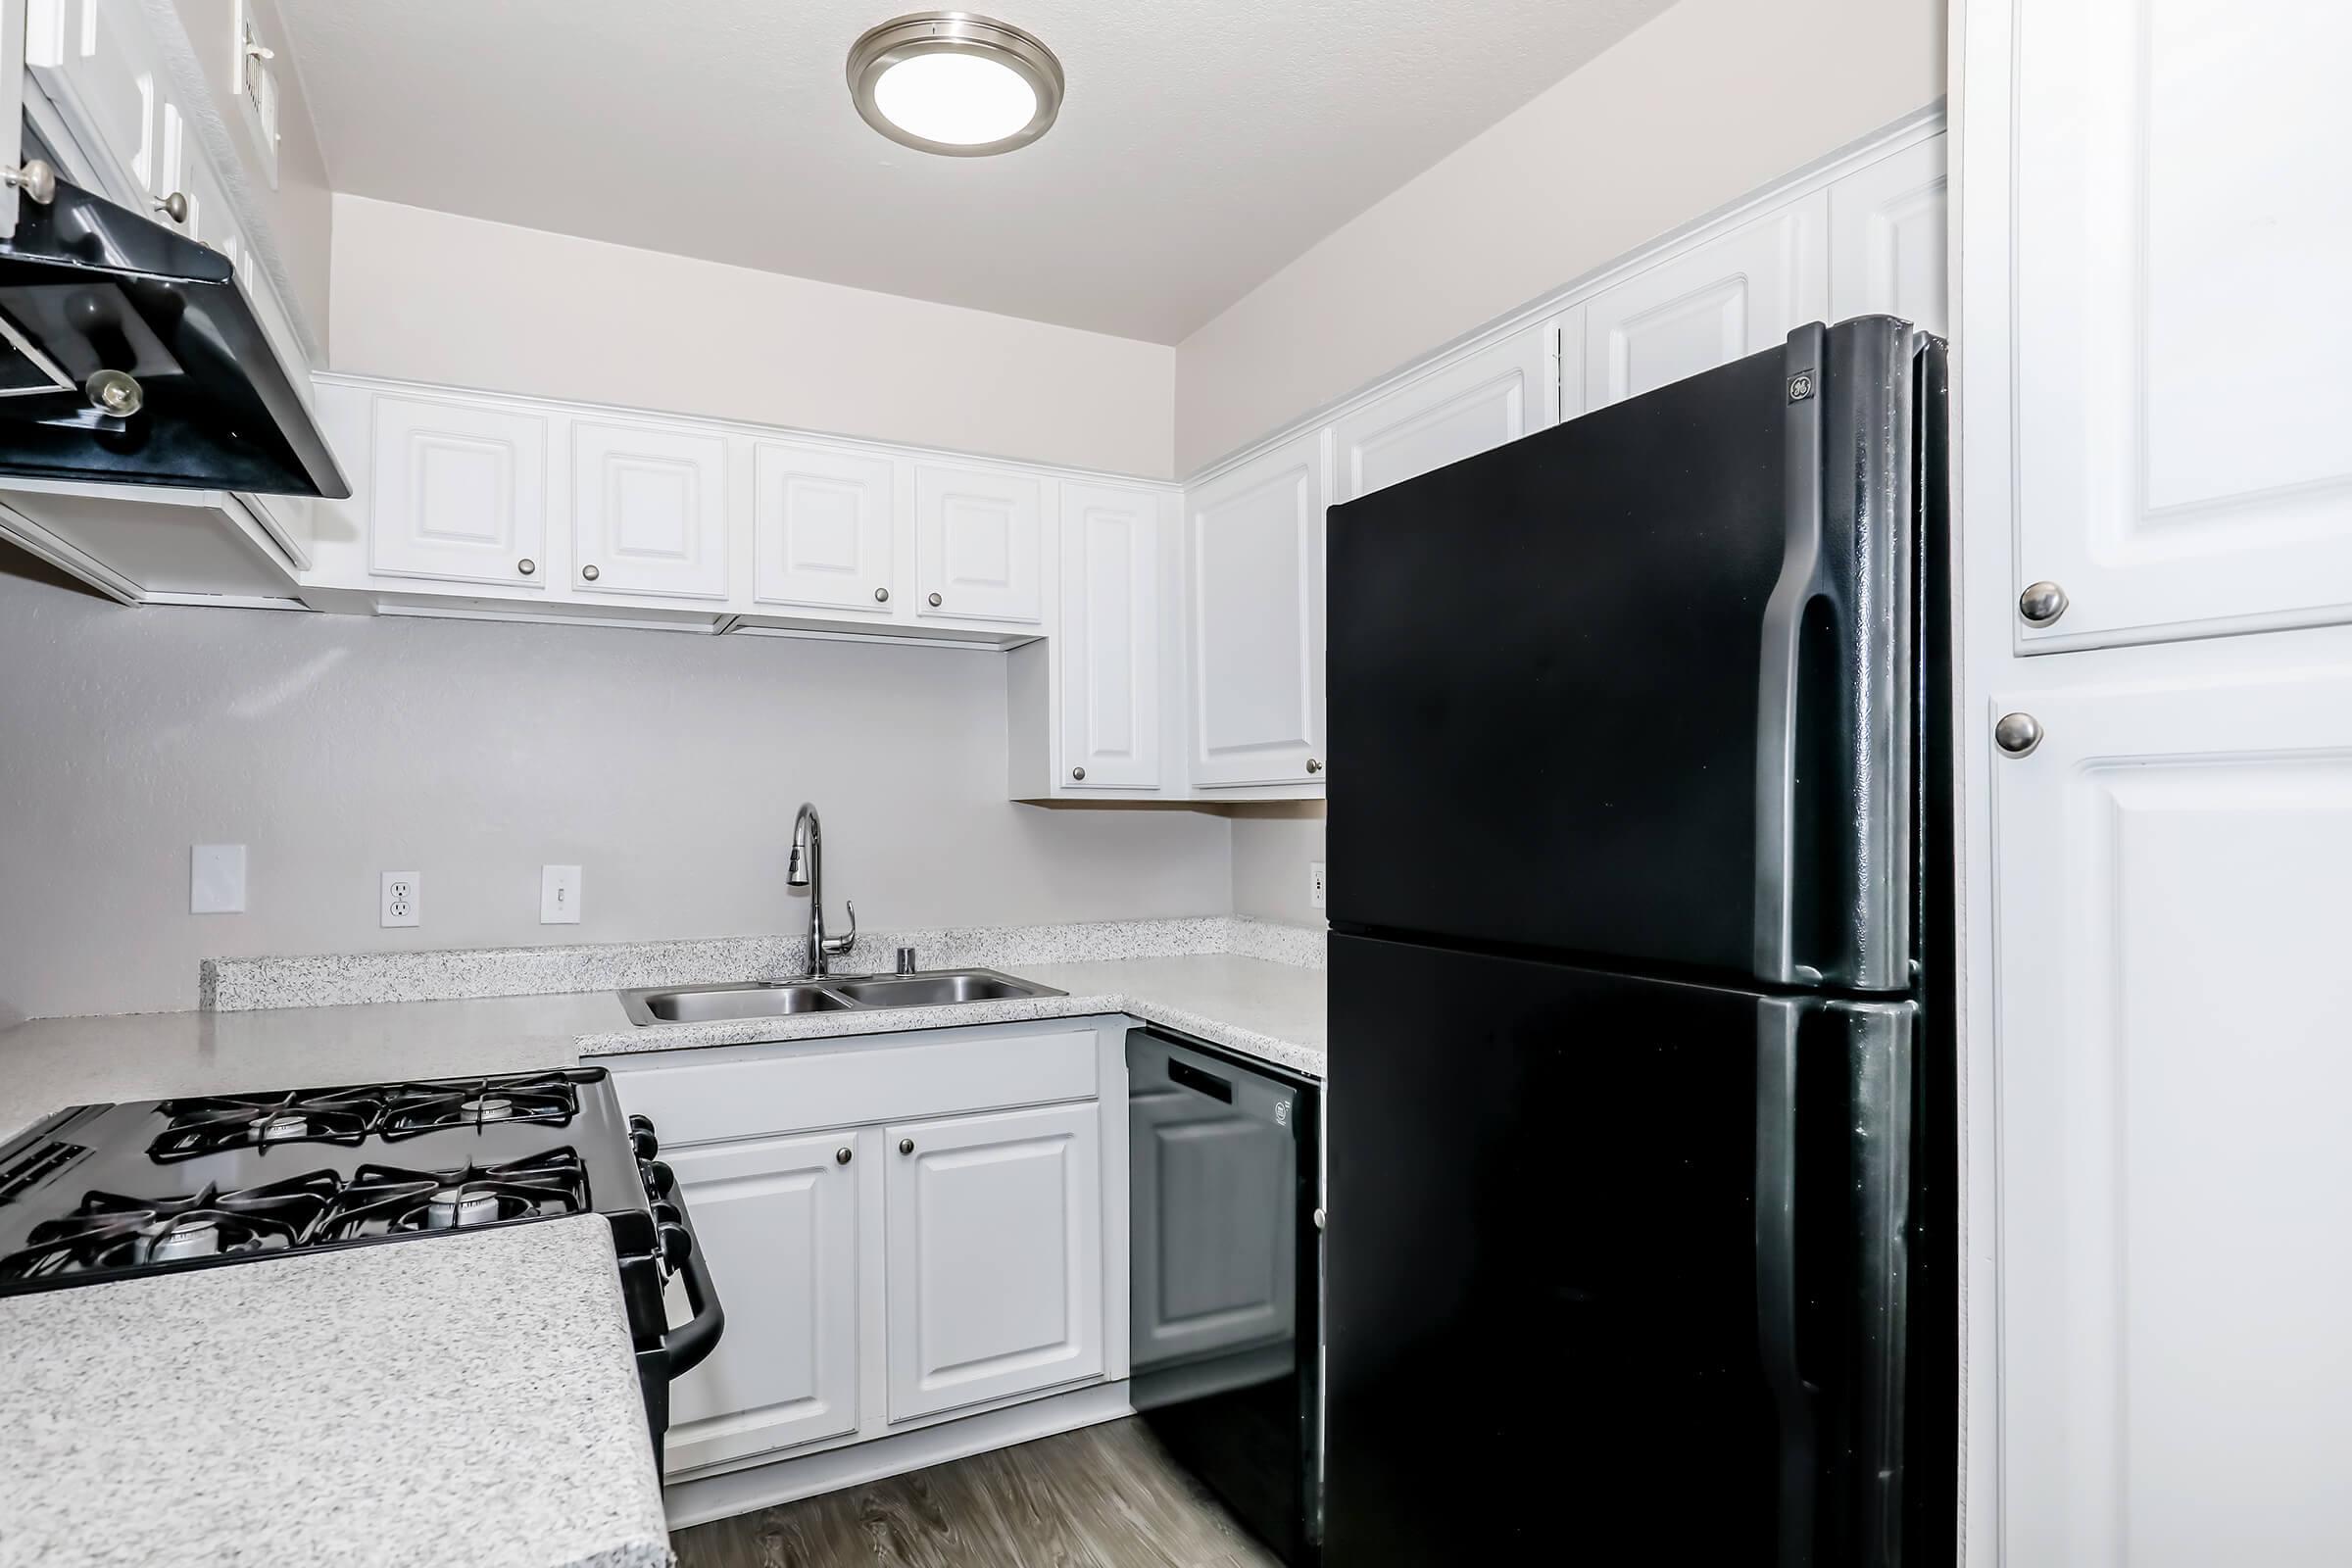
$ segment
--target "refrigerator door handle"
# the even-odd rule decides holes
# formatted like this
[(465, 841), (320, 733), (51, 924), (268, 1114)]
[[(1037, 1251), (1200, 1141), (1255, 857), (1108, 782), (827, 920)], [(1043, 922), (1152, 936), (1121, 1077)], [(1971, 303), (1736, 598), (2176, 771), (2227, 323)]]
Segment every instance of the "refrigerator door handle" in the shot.
[(1794, 961), (1794, 914), (1796, 753), (1803, 626), (1806, 611), (1821, 591), (1824, 523), (1822, 492), (1821, 374), (1824, 328), (1812, 322), (1789, 333), (1786, 356), (1787, 390), (1783, 564), (1764, 612), (1758, 701), (1755, 894), (1755, 971), (1760, 978), (1785, 983), (1820, 981), (1822, 973)]
[(1762, 1370), (1771, 1395), (1778, 1430), (1778, 1548), (1774, 1568), (1806, 1568), (1811, 1563), (1815, 1460), (1815, 1420), (1811, 1391), (1805, 1386), (1798, 1358), (1795, 1217), (1797, 1035), (1801, 1011), (1809, 1004), (1795, 999), (1766, 998), (1758, 1003), (1756, 1054), (1755, 1224), (1757, 1329)]

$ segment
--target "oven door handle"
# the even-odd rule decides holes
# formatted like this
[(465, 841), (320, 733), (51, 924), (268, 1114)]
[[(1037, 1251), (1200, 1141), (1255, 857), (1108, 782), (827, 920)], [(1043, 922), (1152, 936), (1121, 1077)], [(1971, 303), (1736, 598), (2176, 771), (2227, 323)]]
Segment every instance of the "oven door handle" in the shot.
[(677, 1212), (678, 1220), (659, 1225), (662, 1255), (668, 1260), (674, 1251), (674, 1265), (682, 1275), (693, 1316), (688, 1323), (666, 1332), (662, 1341), (668, 1356), (668, 1377), (673, 1380), (703, 1362), (716, 1346), (723, 1331), (725, 1313), (693, 1229), (690, 1212), (673, 1175), (666, 1166), (659, 1166), (662, 1179), (660, 1199)]

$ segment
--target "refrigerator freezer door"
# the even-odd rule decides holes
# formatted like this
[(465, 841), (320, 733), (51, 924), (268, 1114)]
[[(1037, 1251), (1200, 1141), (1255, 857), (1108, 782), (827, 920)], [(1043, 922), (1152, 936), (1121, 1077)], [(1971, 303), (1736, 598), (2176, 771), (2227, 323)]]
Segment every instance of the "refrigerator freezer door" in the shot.
[(1359, 1568), (1442, 1562), (1555, 1561), (1891, 1565), (1898, 1561), (1907, 1209), (1913, 1140), (1915, 1004), (1781, 998), (1336, 935), (1331, 952), (1332, 1032), (1348, 1044), (1345, 1087), (1329, 1099), (1327, 1560)]
[(1328, 525), (1332, 858), (1349, 867), (1333, 896), (1335, 923), (1857, 990), (1904, 990), (1910, 985), (1911, 763), (1917, 554), (1911, 489), (1913, 330), (1886, 318), (1795, 332), (1788, 343), (1332, 510)]

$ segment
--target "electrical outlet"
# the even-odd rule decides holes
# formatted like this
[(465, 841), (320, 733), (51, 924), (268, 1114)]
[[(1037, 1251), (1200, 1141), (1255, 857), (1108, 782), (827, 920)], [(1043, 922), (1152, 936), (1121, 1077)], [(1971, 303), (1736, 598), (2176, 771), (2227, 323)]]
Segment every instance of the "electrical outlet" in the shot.
[(242, 845), (197, 845), (191, 847), (190, 870), (190, 913), (243, 912), (246, 907), (246, 847)]
[(1309, 867), (1309, 902), (1311, 907), (1320, 908), (1325, 906), (1326, 866), (1324, 861), (1313, 861)]
[(542, 867), (540, 920), (542, 924), (578, 924), (581, 918), (582, 868), (577, 865), (550, 865)]
[(415, 871), (386, 871), (381, 874), (380, 906), (380, 924), (384, 927), (413, 927), (420, 925), (420, 878)]

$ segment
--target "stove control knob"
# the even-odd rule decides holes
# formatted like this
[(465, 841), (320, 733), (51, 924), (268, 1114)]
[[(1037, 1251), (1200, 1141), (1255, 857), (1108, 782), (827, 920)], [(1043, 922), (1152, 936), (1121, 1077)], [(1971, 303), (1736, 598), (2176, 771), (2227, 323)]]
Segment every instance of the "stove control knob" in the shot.
[(650, 1160), (656, 1156), (660, 1148), (653, 1122), (643, 1114), (633, 1114), (627, 1119), (633, 1151), (640, 1160)]
[(657, 1228), (658, 1245), (661, 1261), (665, 1271), (673, 1272), (682, 1265), (692, 1253), (693, 1244), (692, 1234), (679, 1224), (663, 1224)]
[(639, 1165), (640, 1174), (649, 1198), (663, 1199), (672, 1189), (674, 1179), (668, 1165), (658, 1160), (640, 1160)]

